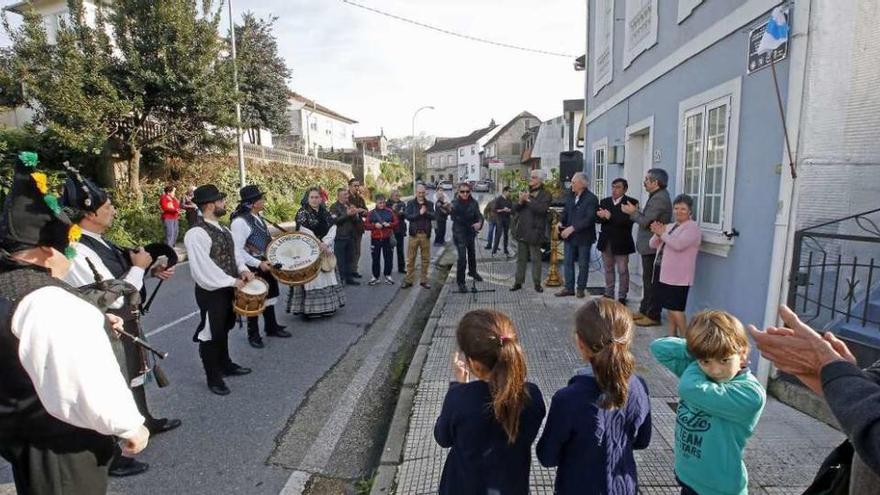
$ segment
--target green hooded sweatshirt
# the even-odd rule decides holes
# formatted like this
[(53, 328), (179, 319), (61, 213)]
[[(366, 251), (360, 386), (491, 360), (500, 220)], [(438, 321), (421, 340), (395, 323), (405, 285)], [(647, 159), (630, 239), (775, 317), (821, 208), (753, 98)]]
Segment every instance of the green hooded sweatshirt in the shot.
[(679, 400), (675, 432), (675, 472), (680, 480), (701, 495), (748, 495), (748, 475), (743, 458), (744, 449), (758, 422), (766, 400), (765, 390), (751, 372), (746, 368), (729, 381), (723, 383), (715, 382), (706, 376), (695, 359), (688, 353), (685, 340), (677, 337), (668, 337), (655, 340), (650, 347), (652, 354), (660, 363), (679, 377)]

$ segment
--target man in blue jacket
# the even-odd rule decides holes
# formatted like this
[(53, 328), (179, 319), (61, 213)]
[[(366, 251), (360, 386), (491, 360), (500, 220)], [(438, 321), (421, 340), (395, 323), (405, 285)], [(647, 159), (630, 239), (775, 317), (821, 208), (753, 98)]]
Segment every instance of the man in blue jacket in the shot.
[(588, 190), (588, 183), (584, 173), (578, 172), (572, 177), (571, 188), (571, 194), (567, 196), (561, 220), (559, 224), (560, 236), (564, 241), (564, 268), (565, 288), (555, 294), (558, 297), (575, 295), (575, 262), (578, 266), (577, 283), (577, 298), (584, 298), (589, 272), (591, 248), (596, 238), (595, 230), (596, 214), (599, 202), (597, 196)]

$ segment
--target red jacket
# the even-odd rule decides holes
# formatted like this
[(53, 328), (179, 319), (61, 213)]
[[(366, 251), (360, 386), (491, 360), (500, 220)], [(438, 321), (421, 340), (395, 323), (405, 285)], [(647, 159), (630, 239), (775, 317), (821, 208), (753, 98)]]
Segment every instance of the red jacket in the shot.
[[(371, 239), (378, 240), (387, 239), (391, 237), (398, 224), (398, 218), (391, 209), (387, 207), (380, 209), (377, 208), (370, 211), (367, 215), (364, 221), (364, 225), (365, 229), (371, 231)], [(389, 223), (390, 227), (378, 227), (377, 223)]]
[(178, 200), (169, 194), (163, 194), (160, 198), (160, 207), (162, 211), (162, 220), (178, 220), (180, 212), (180, 204)]

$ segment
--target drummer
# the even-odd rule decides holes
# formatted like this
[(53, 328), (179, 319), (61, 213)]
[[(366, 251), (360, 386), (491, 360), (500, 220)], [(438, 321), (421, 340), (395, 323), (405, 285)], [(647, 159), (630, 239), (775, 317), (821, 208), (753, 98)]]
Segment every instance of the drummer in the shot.
[[(267, 282), (269, 289), (263, 313), (264, 323), (264, 330), (267, 336), (286, 338), (293, 336), (283, 326), (279, 325), (276, 318), (275, 307), (279, 293), (279, 284), (270, 270), (270, 266), (265, 257), (266, 249), (272, 238), (266, 222), (261, 215), (266, 203), (264, 194), (257, 185), (248, 185), (240, 189), (240, 203), (231, 216), (232, 221), (230, 226), (235, 245), (236, 257), (242, 259), (251, 271)], [(258, 316), (248, 316), (247, 321), (248, 343), (255, 348), (263, 348), (264, 346), (259, 330)]]
[[(143, 289), (145, 275), (151, 275), (166, 281), (174, 274), (174, 267), (168, 268), (163, 264), (156, 264), (147, 274), (145, 270), (151, 265), (152, 258), (144, 249), (125, 251), (103, 237), (113, 222), (116, 211), (108, 194), (92, 182), (76, 174), (71, 174), (64, 185), (62, 203), (71, 219), (78, 224), (82, 232), (81, 241), (73, 245), (76, 254), (71, 261), (71, 267), (64, 280), (76, 288), (95, 283), (96, 274), (104, 280), (116, 279), (125, 281), (138, 291)], [(146, 418), (145, 425), (152, 436), (177, 428), (182, 424), (179, 419), (156, 418), (150, 413), (145, 393), (144, 358), (142, 349), (129, 339), (111, 339), (122, 372), (130, 386), (138, 411)], [(139, 316), (139, 308), (120, 298), (110, 308), (109, 312), (123, 319), (125, 331), (143, 337)], [(120, 455), (118, 451), (109, 468), (110, 476), (124, 477), (141, 473), (148, 469), (148, 464)], [(89, 266), (89, 260), (94, 268)]]
[(225, 214), (225, 194), (212, 184), (199, 186), (194, 193), (193, 200), (201, 211), (203, 220), (188, 230), (184, 239), (190, 263), (191, 275), (195, 283), (195, 298), (201, 314), (201, 319), (192, 340), (199, 343), (199, 352), (207, 378), (209, 390), (218, 395), (227, 395), (231, 392), (224, 382), (224, 377), (249, 374), (252, 370), (234, 363), (229, 356), (228, 341), (228, 332), (234, 326), (235, 318), (233, 310), (234, 289), (242, 287), (255, 276), (236, 255), (232, 233), (218, 222)]

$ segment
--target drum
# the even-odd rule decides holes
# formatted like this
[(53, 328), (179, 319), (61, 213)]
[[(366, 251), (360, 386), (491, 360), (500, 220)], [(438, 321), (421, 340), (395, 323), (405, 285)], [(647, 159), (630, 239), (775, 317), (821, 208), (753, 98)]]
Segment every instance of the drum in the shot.
[(278, 281), (287, 285), (303, 285), (315, 279), (319, 274), (321, 267), (321, 251), (319, 241), (311, 235), (299, 232), (293, 232), (276, 237), (268, 246), (266, 252), (266, 258), (271, 267), (271, 271)]
[(253, 316), (258, 316), (263, 312), (269, 289), (268, 283), (261, 278), (255, 277), (241, 288), (236, 290), (233, 306), (233, 310), (239, 315), (248, 317)]

